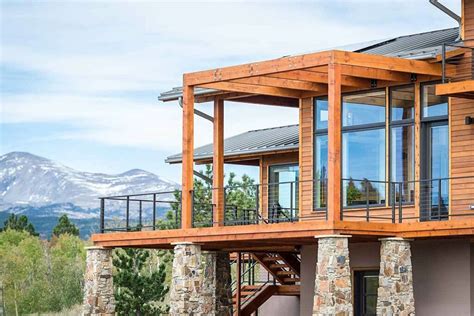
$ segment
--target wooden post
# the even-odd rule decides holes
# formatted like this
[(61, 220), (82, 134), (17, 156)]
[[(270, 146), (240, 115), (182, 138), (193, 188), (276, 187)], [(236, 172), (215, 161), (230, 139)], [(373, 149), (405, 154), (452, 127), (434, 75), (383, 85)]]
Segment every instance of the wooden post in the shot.
[(193, 203), (192, 199), (193, 181), (193, 171), (194, 137), (194, 87), (186, 85), (183, 86), (183, 124), (182, 147), (183, 145), (182, 154), (182, 203), (181, 228), (186, 229), (192, 227), (192, 208)]
[(224, 100), (219, 99), (215, 99), (214, 104), (213, 142), (213, 193), (213, 204), (215, 205), (214, 214), (214, 226), (224, 226), (224, 207), (225, 203), (224, 198), (224, 141)]
[(328, 67), (328, 153), (328, 220), (334, 222), (341, 221), (341, 191), (342, 189), (341, 178), (341, 104), (342, 100), (341, 95), (341, 66), (338, 64), (330, 63)]
[(236, 290), (236, 308), (235, 315), (240, 316), (241, 314), (241, 266), (241, 253), (237, 251), (237, 260), (236, 265), (237, 263), (236, 272), (237, 287)]
[(420, 83), (416, 81), (414, 90), (415, 94), (414, 106), (415, 114), (414, 122), (415, 128), (415, 160), (415, 174), (414, 179), (416, 182), (414, 183), (415, 197), (414, 208), (415, 206), (415, 217), (419, 218), (420, 214), (420, 210), (421, 194), (422, 184), (419, 180), (421, 179), (421, 136), (421, 118), (422, 114), (421, 95), (421, 90)]

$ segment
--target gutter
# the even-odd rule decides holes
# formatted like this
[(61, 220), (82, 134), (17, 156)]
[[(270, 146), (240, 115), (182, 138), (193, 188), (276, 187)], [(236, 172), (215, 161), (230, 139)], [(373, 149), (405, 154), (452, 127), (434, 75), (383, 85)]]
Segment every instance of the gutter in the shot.
[(437, 8), (453, 19), (458, 23), (459, 27), (459, 34), (457, 39), (455, 40), (457, 41), (461, 39), (462, 23), (462, 18), (454, 12), (439, 2), (439, 0), (429, 0), (430, 3)]

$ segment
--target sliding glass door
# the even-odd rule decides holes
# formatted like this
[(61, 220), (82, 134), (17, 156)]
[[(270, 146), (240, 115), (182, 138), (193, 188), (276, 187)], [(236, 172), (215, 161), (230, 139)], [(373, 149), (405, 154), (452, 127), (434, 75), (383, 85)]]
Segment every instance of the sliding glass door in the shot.
[(299, 167), (295, 164), (286, 164), (284, 165), (274, 165), (269, 167), (268, 204), (269, 202), (269, 217), (270, 221), (289, 221), (295, 219), (298, 213), (298, 195)]

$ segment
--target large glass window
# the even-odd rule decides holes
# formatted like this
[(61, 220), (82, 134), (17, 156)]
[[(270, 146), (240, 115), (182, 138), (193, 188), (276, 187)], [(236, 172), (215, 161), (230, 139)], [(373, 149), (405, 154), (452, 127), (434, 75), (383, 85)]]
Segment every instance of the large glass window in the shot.
[(269, 216), (271, 220), (284, 220), (296, 217), (299, 203), (298, 198), (299, 194), (298, 193), (299, 188), (298, 184), (299, 178), (299, 168), (297, 164), (287, 164), (283, 165), (273, 165), (269, 167), (268, 201), (269, 205)]
[(393, 188), (395, 191), (395, 203), (401, 197), (404, 203), (414, 203), (414, 156), (414, 126), (410, 124), (411, 125), (399, 126), (395, 126), (391, 128), (391, 155), (390, 162), (391, 168), (390, 173), (392, 182), (402, 183), (401, 187), (399, 186)]
[(414, 103), (415, 97), (414, 84), (409, 86), (395, 87), (390, 90), (390, 132), (390, 180), (392, 183), (397, 182), (397, 185), (390, 187), (391, 203), (402, 201), (404, 203), (414, 203), (414, 190), (415, 186), (414, 181), (414, 142)]
[(371, 204), (385, 204), (385, 128), (363, 130), (344, 132), (342, 149), (343, 155), (343, 179), (344, 187), (343, 202), (344, 206), (353, 206)]
[(422, 101), (423, 117), (426, 118), (431, 117), (444, 116), (448, 115), (448, 97), (444, 96), (437, 96), (435, 93), (435, 84), (431, 84), (427, 85), (422, 85)]
[(380, 123), (385, 122), (385, 106), (386, 102), (385, 97), (385, 90), (378, 90), (356, 94), (352, 94), (343, 96), (343, 107), (342, 105), (343, 119), (343, 127), (367, 124)]
[(327, 186), (328, 164), (328, 135), (316, 135), (315, 138), (315, 172), (314, 195), (314, 205), (316, 209), (323, 208), (327, 206)]
[(409, 85), (411, 86), (399, 87), (391, 89), (391, 120), (394, 121), (414, 119), (414, 102), (415, 94), (413, 85)]
[(328, 128), (328, 103), (327, 99), (317, 99), (315, 102), (315, 116), (316, 128), (317, 130), (326, 129)]

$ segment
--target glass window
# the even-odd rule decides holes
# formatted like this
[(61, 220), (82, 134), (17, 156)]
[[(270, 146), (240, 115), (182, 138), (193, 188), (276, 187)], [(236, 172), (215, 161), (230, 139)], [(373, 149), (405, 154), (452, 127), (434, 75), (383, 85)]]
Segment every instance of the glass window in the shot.
[(290, 164), (285, 165), (274, 165), (269, 167), (269, 180), (268, 189), (269, 215), (273, 221), (274, 220), (282, 218), (284, 219), (296, 216), (296, 211), (298, 208), (298, 193), (299, 169), (298, 165)]
[(358, 131), (345, 132), (343, 135), (343, 190), (344, 188), (343, 197), (344, 206), (350, 206), (365, 205), (368, 198), (369, 204), (385, 204), (385, 128), (377, 129)]
[(385, 90), (379, 90), (358, 94), (354, 94), (343, 96), (343, 126), (351, 126), (364, 124), (381, 123), (385, 122), (385, 106), (386, 102), (385, 97)]
[(410, 86), (393, 88), (390, 93), (391, 101), (391, 120), (394, 121), (412, 119), (414, 118), (414, 101), (415, 97), (414, 86), (412, 85)]
[(327, 207), (327, 185), (328, 163), (328, 135), (317, 135), (315, 138), (315, 173), (314, 196), (314, 205), (315, 209)]
[(422, 86), (422, 109), (423, 117), (427, 117), (444, 116), (448, 115), (448, 97), (442, 96), (437, 96), (435, 93), (435, 84), (426, 85)]
[(402, 192), (399, 192), (401, 187), (395, 187), (395, 201), (399, 201), (400, 195), (403, 202), (414, 202), (414, 183), (409, 181), (414, 181), (414, 148), (414, 125), (409, 125), (407, 126), (399, 126), (391, 128), (391, 155), (390, 159), (391, 169), (391, 182), (402, 182)]
[(315, 103), (315, 107), (316, 113), (315, 112), (316, 122), (316, 129), (327, 129), (328, 127), (328, 100), (326, 99), (316, 99)]

